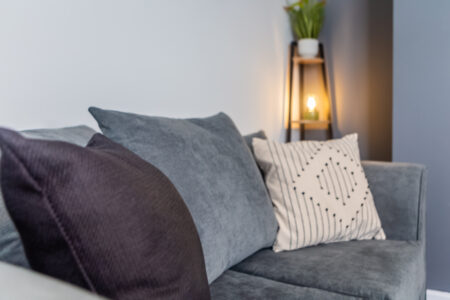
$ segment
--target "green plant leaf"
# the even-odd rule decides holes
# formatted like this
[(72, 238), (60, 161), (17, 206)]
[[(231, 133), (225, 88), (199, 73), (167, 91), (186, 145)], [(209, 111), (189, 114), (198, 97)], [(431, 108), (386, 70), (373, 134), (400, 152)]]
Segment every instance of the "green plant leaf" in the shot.
[(285, 7), (286, 11), (288, 12), (291, 23), (292, 30), (297, 39), (309, 38), (313, 38), (317, 39), (319, 35), (323, 25), (324, 16), (325, 0), (300, 0)]

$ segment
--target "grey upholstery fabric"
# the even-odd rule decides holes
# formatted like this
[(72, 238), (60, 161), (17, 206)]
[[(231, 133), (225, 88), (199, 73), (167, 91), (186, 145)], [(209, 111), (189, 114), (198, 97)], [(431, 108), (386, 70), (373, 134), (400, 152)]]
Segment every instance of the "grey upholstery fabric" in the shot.
[[(15, 227), (10, 218), (3, 201), (1, 191), (0, 192), (0, 261), (4, 261), (18, 266), (29, 267), (18, 232), (16, 231)], [(30, 138), (35, 138), (51, 140), (59, 140), (73, 143), (82, 146), (86, 145), (89, 140), (95, 132), (94, 130), (86, 126), (74, 126), (76, 127), (71, 127), (55, 129), (42, 129), (26, 131), (22, 132), (23, 135)]]
[(289, 300), (312, 299), (342, 300), (363, 299), (359, 297), (354, 297), (326, 291), (318, 289), (293, 285), (270, 280), (262, 277), (254, 276), (230, 270), (226, 272), (210, 285), (210, 289), (213, 300), (249, 300), (276, 299)]
[[(426, 282), (426, 232), (425, 227), (426, 205), (427, 173), (426, 167), (422, 165), (407, 163), (400, 163), (364, 161), (362, 165), (369, 183), (382, 224), (388, 239), (397, 240), (404, 240), (419, 241), (418, 245), (421, 249), (419, 256), (419, 262), (422, 269), (419, 274), (422, 282)], [(426, 288), (423, 286), (420, 295), (420, 299), (425, 299)]]
[(264, 131), (260, 130), (262, 131), (260, 131), (243, 136), (246, 143), (252, 153), (253, 153), (253, 146), (252, 144), (253, 138), (266, 139), (267, 139), (267, 137)]
[(0, 299), (29, 300), (62, 300), (106, 300), (106, 299), (79, 288), (35, 272), (16, 267), (12, 265), (0, 262)]
[(387, 239), (404, 240), (425, 240), (425, 206), (426, 184), (426, 170), (424, 166), (415, 164), (405, 163), (370, 162), (365, 160), (362, 164), (372, 192), (374, 199)]
[[(370, 162), (362, 162), (384, 228), (388, 239), (407, 240), (420, 240), (420, 242), (409, 241), (374, 241), (352, 242), (307, 248), (296, 251), (276, 254), (269, 250), (263, 250), (233, 268), (242, 272), (228, 270), (210, 285), (212, 299), (339, 299), (354, 299), (344, 295), (310, 287), (306, 288), (297, 285), (301, 282), (306, 282), (311, 286), (336, 286), (336, 288), (356, 291), (358, 295), (364, 293), (372, 293), (370, 298), (403, 299), (424, 299), (425, 265), (424, 253), (425, 227), (425, 192), (426, 172), (423, 166), (409, 164)], [(7, 299), (100, 299), (77, 289), (39, 275), (0, 263), (0, 292)], [(19, 264), (17, 260), (4, 253), (19, 253), (15, 247), (13, 251), (5, 251), (5, 245), (22, 245), (14, 229), (10, 238), (1, 231), (5, 224), (11, 225), (8, 215), (4, 218), (3, 200), (0, 199), (0, 259)], [(80, 128), (82, 137), (77, 143), (83, 146), (95, 132), (83, 126), (73, 128)], [(57, 132), (53, 139), (61, 139), (71, 142), (63, 137), (77, 140), (78, 133), (72, 138), (70, 128), (59, 137)], [(51, 130), (44, 130), (46, 139), (52, 139)], [(294, 258), (273, 259), (272, 255), (280, 255)], [(246, 273), (260, 273), (264, 272), (265, 276), (252, 276)], [(371, 278), (378, 278), (376, 283), (372, 284)], [(368, 243), (356, 247), (354, 243)], [(42, 130), (34, 130), (29, 134), (38, 133)], [(247, 142), (251, 139), (250, 135), (245, 137)], [(362, 282), (371, 282), (361, 287)], [(328, 270), (332, 270), (335, 275), (329, 274)], [(278, 281), (270, 280), (276, 276)], [(301, 255), (296, 252), (306, 252)], [(398, 259), (391, 258), (399, 255)], [(377, 267), (381, 262), (383, 266)]]
[(2, 195), (0, 190), (0, 261), (4, 261), (15, 265), (24, 267), (29, 268), (29, 266), (21, 241), (20, 237), (7, 211)]
[(68, 127), (63, 128), (51, 129), (37, 129), (22, 131), (23, 136), (30, 138), (50, 140), (64, 141), (81, 146), (85, 146), (93, 135), (97, 132), (90, 127), (83, 125), (78, 126)]
[(234, 267), (233, 270), (266, 278), (288, 284), (310, 287), (353, 296), (374, 299), (419, 299), (423, 294), (425, 287), (423, 248), (418, 241), (371, 241), (356, 241), (336, 243), (301, 249), (288, 252), (275, 253), (271, 250), (263, 250)]
[(209, 283), (215, 279), (227, 269), (260, 249), (271, 246), (275, 238), (277, 226), (271, 202), (262, 179), (259, 175), (257, 166), (243, 138), (230, 118), (222, 113), (205, 119), (175, 119), (147, 116), (90, 108), (89, 110), (98, 122), (101, 129), (106, 136), (133, 151), (144, 159), (157, 167), (174, 183), (187, 205), (192, 215), (201, 239)]
[[(262, 130), (257, 132), (243, 136), (244, 139), (246, 143), (252, 154), (253, 155), (254, 155), (253, 144), (252, 145), (253, 138), (267, 139), (267, 137), (264, 131), (263, 132)], [(258, 168), (260, 172), (261, 177), (264, 181), (264, 171), (258, 165)], [(267, 187), (266, 188), (267, 190)]]
[(183, 200), (171, 182), (162, 172), (122, 146), (96, 133), (85, 148), (67, 142), (28, 139), (13, 131), (0, 128), (0, 146), (3, 152), (1, 163), (2, 175), (1, 182), (6, 206), (22, 238), (24, 247), (31, 266), (34, 270), (47, 274), (114, 299), (128, 300), (167, 299), (211, 299), (200, 241), (192, 218)]

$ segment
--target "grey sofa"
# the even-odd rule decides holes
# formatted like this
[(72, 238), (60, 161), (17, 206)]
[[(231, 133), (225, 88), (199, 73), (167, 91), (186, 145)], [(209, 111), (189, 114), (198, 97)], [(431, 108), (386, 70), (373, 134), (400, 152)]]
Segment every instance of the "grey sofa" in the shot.
[[(224, 273), (210, 285), (212, 299), (402, 299), (425, 299), (425, 201), (426, 171), (423, 166), (414, 164), (371, 162), (365, 161), (363, 164), (387, 238), (387, 241), (356, 241), (336, 243), (311, 247), (289, 252), (275, 253), (270, 249), (263, 249), (247, 258)], [(24, 269), (0, 262), (0, 299), (101, 299), (101, 298), (59, 281)]]
[(387, 241), (356, 241), (328, 244), (289, 252), (275, 253), (269, 249), (262, 250), (227, 271), (211, 285), (212, 299), (425, 299), (425, 200), (426, 172), (423, 166), (413, 164), (370, 162), (365, 161), (363, 164), (387, 238)]

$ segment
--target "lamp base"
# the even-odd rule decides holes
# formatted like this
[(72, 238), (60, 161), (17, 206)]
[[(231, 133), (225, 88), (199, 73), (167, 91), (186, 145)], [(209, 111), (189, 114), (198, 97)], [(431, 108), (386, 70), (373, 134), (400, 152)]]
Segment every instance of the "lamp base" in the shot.
[(304, 115), (304, 119), (307, 120), (313, 120), (315, 121), (319, 119), (319, 115), (318, 111), (314, 111), (310, 112), (305, 112)]

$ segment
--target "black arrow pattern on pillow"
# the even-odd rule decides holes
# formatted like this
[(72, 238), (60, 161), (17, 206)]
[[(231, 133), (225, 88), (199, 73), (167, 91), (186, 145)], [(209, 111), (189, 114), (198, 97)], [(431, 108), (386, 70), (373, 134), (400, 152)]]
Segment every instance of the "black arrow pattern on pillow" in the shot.
[[(304, 219), (302, 218), (300, 218), (302, 223), (302, 229), (303, 233), (302, 237), (303, 239), (301, 244), (299, 244), (299, 240), (297, 237), (297, 248), (303, 247), (306, 243), (305, 242), (306, 235), (305, 237), (305, 230)], [(298, 195), (296, 191), (296, 187), (294, 185), (294, 189), (296, 198), (298, 204), (298, 208), (301, 216), (303, 216), (303, 214), (301, 208), (300, 201), (298, 197)]]
[(354, 192), (354, 188), (353, 184), (354, 184), (351, 178), (347, 168), (348, 167), (344, 166), (345, 175), (347, 176), (349, 182), (350, 188), (351, 186), (351, 191)]
[(331, 173), (330, 168), (328, 163), (325, 163), (325, 167), (326, 173), (329, 177), (329, 179), (333, 188), (334, 196), (336, 200), (339, 200), (339, 198), (336, 191), (336, 187), (332, 176)]
[(275, 160), (273, 151), (271, 147), (271, 144), (268, 140), (268, 147), (271, 157), (272, 161), (274, 162), (275, 172), (276, 175), (279, 183), (281, 194), (281, 198), (282, 198), (285, 210), (285, 214), (287, 217), (288, 224), (289, 230), (289, 242), (290, 248), (292, 245), (292, 233), (290, 217), (290, 213), (287, 205), (283, 187), (279, 172), (280, 166)]
[[(356, 209), (352, 217), (339, 218), (337, 212), (332, 208), (324, 206), (320, 199), (308, 194), (307, 190), (298, 191), (298, 182), (304, 175), (311, 176), (320, 191), (327, 197), (332, 197), (337, 205), (347, 206), (347, 202), (352, 201), (357, 189), (358, 183), (354, 170), (363, 170), (359, 163), (359, 152), (353, 151), (348, 143), (342, 140), (337, 140), (328, 143), (312, 142), (300, 142), (285, 144), (274, 143), (267, 141), (267, 145), (270, 153), (271, 159), (275, 166), (274, 172), (279, 184), (282, 202), (277, 204), (276, 208), (284, 218), (289, 230), (285, 235), (289, 241), (289, 249), (294, 249), (325, 242), (347, 240), (370, 236), (372, 233), (367, 231), (376, 229), (378, 216), (375, 211), (375, 206), (366, 200), (370, 192), (368, 188), (364, 192), (365, 197), (361, 206)], [(319, 154), (324, 159), (322, 152), (329, 155), (323, 163), (318, 174), (312, 176), (308, 174), (310, 166)], [(313, 165), (317, 168), (317, 162)]]

